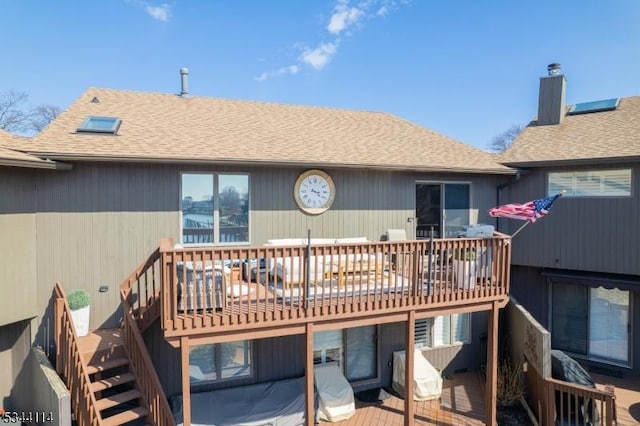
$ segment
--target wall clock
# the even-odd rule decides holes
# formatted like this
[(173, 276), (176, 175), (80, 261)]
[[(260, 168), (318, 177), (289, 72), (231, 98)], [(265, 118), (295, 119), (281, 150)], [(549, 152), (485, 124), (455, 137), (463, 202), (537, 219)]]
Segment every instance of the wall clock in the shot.
[(334, 201), (335, 197), (335, 185), (331, 177), (326, 173), (320, 170), (312, 169), (304, 172), (297, 178), (294, 187), (294, 197), (296, 202), (300, 209), (309, 214), (321, 214), (330, 208)]

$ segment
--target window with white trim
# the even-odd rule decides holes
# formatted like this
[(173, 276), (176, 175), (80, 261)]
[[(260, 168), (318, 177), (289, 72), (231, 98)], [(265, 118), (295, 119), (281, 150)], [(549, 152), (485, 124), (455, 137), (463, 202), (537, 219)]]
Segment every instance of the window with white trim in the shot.
[(248, 192), (249, 178), (248, 174), (192, 173), (182, 173), (181, 210), (182, 215), (181, 232), (183, 244), (241, 243), (249, 243), (249, 197)]
[(235, 342), (199, 345), (191, 347), (189, 351), (189, 365), (190, 381), (192, 385), (198, 385), (205, 384), (222, 380), (230, 380), (248, 377), (252, 376), (251, 359), (252, 346), (250, 340), (244, 340)]
[(566, 172), (550, 172), (548, 175), (548, 195), (554, 195), (565, 190), (565, 197), (604, 197), (627, 196), (631, 196), (631, 169), (611, 169), (609, 170), (586, 170)]
[(465, 313), (463, 314), (456, 314), (416, 320), (415, 325), (415, 346), (418, 348), (433, 348), (458, 344), (471, 343), (471, 313)]

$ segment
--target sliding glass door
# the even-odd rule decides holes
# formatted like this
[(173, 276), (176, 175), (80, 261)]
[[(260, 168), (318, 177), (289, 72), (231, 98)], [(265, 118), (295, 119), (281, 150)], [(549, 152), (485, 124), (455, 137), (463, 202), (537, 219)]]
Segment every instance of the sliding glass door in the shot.
[(592, 359), (624, 364), (629, 364), (630, 356), (630, 292), (625, 290), (589, 287), (575, 283), (554, 282), (552, 290), (552, 347), (572, 353), (586, 356)]
[(429, 238), (431, 228), (436, 238), (457, 236), (464, 226), (470, 224), (470, 184), (464, 183), (416, 183), (416, 238)]

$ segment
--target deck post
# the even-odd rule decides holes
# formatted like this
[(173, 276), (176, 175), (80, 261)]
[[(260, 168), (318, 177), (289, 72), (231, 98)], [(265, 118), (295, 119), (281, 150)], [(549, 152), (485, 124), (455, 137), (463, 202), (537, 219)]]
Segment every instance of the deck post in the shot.
[(305, 362), (305, 409), (306, 425), (313, 426), (315, 422), (315, 409), (314, 404), (315, 400), (314, 395), (314, 359), (313, 355), (314, 349), (313, 323), (309, 322), (306, 326), (306, 330), (305, 335), (306, 339)]
[(412, 426), (414, 423), (415, 405), (414, 400), (414, 357), (415, 335), (415, 310), (409, 310), (407, 315), (405, 357), (405, 386), (404, 423), (405, 426)]
[(187, 335), (180, 338), (181, 359), (182, 379), (183, 420), (183, 426), (191, 426), (191, 411), (190, 388), (189, 361), (189, 339)]
[(487, 355), (485, 403), (485, 424), (492, 426), (496, 425), (497, 419), (497, 380), (498, 358), (498, 319), (499, 309), (498, 302), (493, 302), (491, 311), (489, 312), (488, 327)]

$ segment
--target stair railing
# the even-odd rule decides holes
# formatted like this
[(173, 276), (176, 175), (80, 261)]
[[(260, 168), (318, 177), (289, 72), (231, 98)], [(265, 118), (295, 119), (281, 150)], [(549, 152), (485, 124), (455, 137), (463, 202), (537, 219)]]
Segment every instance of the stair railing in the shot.
[(123, 331), (125, 347), (130, 361), (130, 365), (138, 381), (143, 397), (149, 408), (149, 419), (157, 426), (176, 426), (175, 421), (152, 360), (145, 345), (142, 335), (142, 331), (150, 326), (160, 315), (160, 282), (159, 268), (160, 252), (158, 248), (122, 282), (120, 289), (123, 313)]
[(127, 304), (131, 307), (133, 316), (136, 320), (140, 331), (143, 332), (160, 316), (161, 307), (160, 298), (161, 287), (160, 270), (160, 250), (158, 248), (144, 261), (121, 283), (120, 288), (125, 294)]
[(56, 283), (54, 287), (55, 313), (56, 370), (63, 379), (71, 394), (71, 403), (78, 426), (97, 426), (102, 425), (101, 418), (95, 407), (96, 402), (95, 397), (90, 388), (90, 380), (87, 371), (87, 365), (80, 352), (78, 344), (78, 338), (64, 290), (60, 284)]

